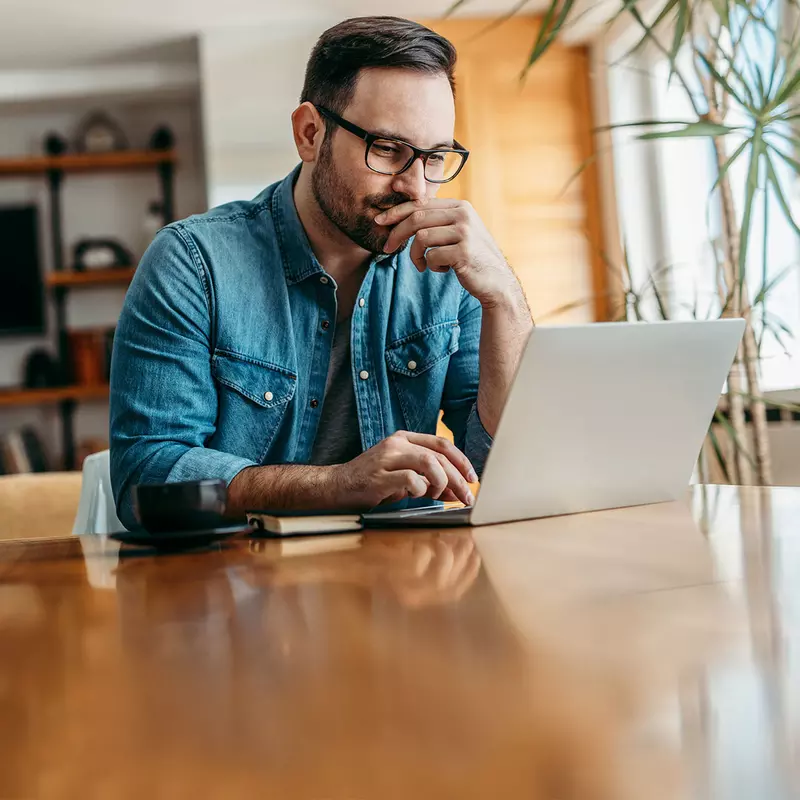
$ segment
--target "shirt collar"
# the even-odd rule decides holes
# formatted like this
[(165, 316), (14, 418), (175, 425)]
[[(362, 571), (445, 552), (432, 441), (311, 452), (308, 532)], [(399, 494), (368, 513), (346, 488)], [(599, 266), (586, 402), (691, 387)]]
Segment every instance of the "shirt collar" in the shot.
[[(272, 213), (287, 282), (291, 285), (302, 281), (312, 275), (324, 273), (324, 270), (313, 253), (307, 235), (298, 215), (294, 200), (293, 190), (302, 165), (298, 165), (277, 187), (272, 198)], [(397, 268), (398, 257), (387, 254), (382, 254), (374, 258), (375, 263)]]

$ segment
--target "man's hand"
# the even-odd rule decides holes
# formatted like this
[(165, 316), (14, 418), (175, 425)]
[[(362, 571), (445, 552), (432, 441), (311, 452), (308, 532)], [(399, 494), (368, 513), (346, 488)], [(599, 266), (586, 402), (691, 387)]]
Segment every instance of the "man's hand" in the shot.
[(400, 431), (383, 440), (348, 463), (331, 466), (319, 466), (295, 464), (247, 467), (234, 477), (228, 488), (227, 514), (238, 519), (248, 510), (267, 508), (276, 511), (307, 511), (368, 508), (405, 499), (427, 497), (448, 502), (459, 501), (471, 506), (475, 502), (467, 482), (477, 482), (478, 478), (468, 458), (446, 439), (432, 435)]
[(532, 327), (532, 319), (522, 288), (498, 247), (471, 205), (465, 201), (433, 198), (400, 204), (374, 217), (378, 225), (393, 227), (385, 245), (386, 252), (394, 252), (413, 236), (410, 257), (419, 271), (430, 269), (438, 273), (452, 269), (465, 290), (479, 301), (483, 309), (480, 345), (480, 379), (478, 395), (478, 412), (483, 425), (490, 435), (494, 435), (525, 343)]
[(393, 228), (384, 248), (386, 252), (394, 252), (413, 236), (414, 240), (410, 252), (411, 259), (420, 272), (429, 269), (436, 272), (454, 271), (463, 287), (485, 307), (505, 304), (511, 298), (524, 300), (519, 284), (498, 246), (469, 202), (434, 198), (400, 204), (375, 217), (375, 222), (379, 225)]
[(336, 506), (371, 508), (381, 504), (397, 502), (408, 497), (427, 497), (449, 501), (457, 500), (471, 506), (475, 501), (467, 483), (477, 481), (477, 476), (467, 457), (446, 439), (432, 435), (400, 431), (380, 442), (348, 463), (330, 468)]

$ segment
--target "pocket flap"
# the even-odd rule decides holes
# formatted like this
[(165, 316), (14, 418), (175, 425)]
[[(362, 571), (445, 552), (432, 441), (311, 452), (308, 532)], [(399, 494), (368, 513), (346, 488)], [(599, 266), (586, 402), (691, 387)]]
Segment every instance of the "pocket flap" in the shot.
[(293, 397), (296, 387), (296, 375), (281, 367), (249, 357), (227, 351), (218, 351), (212, 356), (212, 373), (217, 381), (231, 388), (263, 408), (271, 408), (287, 402)]
[(458, 350), (460, 327), (458, 321), (449, 321), (424, 328), (389, 345), (385, 353), (388, 366), (393, 372), (412, 377), (423, 374), (440, 361)]

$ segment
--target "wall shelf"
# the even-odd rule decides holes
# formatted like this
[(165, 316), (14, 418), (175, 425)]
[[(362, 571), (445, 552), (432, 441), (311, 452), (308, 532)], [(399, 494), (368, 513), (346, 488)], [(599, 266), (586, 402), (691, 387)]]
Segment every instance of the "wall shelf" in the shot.
[[(25, 177), (46, 179), (49, 191), (49, 208), (53, 270), (45, 279), (47, 287), (52, 291), (55, 314), (58, 361), (65, 375), (72, 374), (69, 335), (66, 322), (66, 302), (68, 290), (94, 286), (127, 285), (133, 277), (134, 267), (100, 271), (80, 272), (66, 269), (64, 258), (64, 242), (62, 222), (62, 185), (69, 174), (107, 173), (143, 170), (155, 170), (160, 185), (165, 223), (174, 222), (174, 175), (177, 158), (174, 150), (126, 150), (101, 154), (68, 154), (56, 157), (25, 157), (0, 159), (0, 179)], [(68, 470), (75, 467), (74, 413), (77, 402), (107, 400), (110, 388), (106, 385), (91, 385), (32, 390), (14, 390), (0, 391), (0, 407), (29, 406), (52, 403), (59, 404), (61, 420), (63, 467)]]
[(64, 287), (77, 288), (82, 287), (129, 284), (135, 273), (135, 267), (125, 267), (83, 272), (73, 271), (56, 272), (50, 273), (46, 276), (46, 284), (50, 287)]
[(142, 151), (128, 150), (116, 152), (99, 154), (68, 154), (56, 157), (28, 157), (0, 159), (0, 177), (14, 177), (43, 175), (51, 171), (56, 170), (66, 173), (123, 171), (153, 168), (160, 165), (175, 165), (177, 160), (175, 151)]
[(105, 384), (86, 386), (72, 386), (32, 389), (0, 390), (0, 407), (20, 406), (58, 403), (66, 401), (98, 401), (107, 400), (109, 396), (109, 386)]

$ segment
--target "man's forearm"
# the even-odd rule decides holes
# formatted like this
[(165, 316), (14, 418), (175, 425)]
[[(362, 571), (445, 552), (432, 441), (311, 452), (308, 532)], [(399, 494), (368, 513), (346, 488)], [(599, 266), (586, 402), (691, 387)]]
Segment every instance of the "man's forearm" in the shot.
[(484, 305), (479, 349), (480, 373), (478, 396), (478, 412), (483, 426), (490, 435), (494, 435), (524, 347), (533, 325), (530, 310), (521, 287), (517, 287), (506, 296), (493, 303)]
[(245, 468), (232, 480), (228, 488), (228, 516), (243, 517), (246, 511), (262, 509), (281, 511), (309, 511), (335, 509), (339, 504), (339, 493), (336, 488), (335, 468), (304, 465), (277, 465)]

